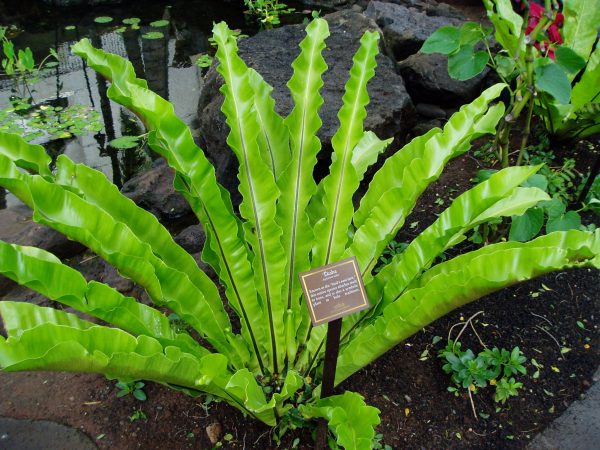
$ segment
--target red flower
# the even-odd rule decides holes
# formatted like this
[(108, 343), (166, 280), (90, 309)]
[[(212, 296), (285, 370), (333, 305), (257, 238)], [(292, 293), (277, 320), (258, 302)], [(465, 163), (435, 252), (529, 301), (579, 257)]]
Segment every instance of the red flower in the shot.
[(561, 35), (558, 27), (554, 24), (549, 27), (548, 32), (547, 32), (551, 42), (554, 43), (561, 44), (563, 43), (563, 39)]
[[(529, 18), (525, 32), (527, 36), (535, 29), (543, 15), (545, 10), (543, 6), (537, 3), (531, 2), (529, 4)], [(564, 17), (562, 13), (558, 13), (554, 21), (547, 30), (547, 37), (549, 38), (550, 44), (562, 44), (563, 40), (559, 28), (564, 24)], [(538, 38), (537, 42), (534, 43), (534, 46), (543, 53), (546, 53), (549, 58), (554, 59), (554, 49), (546, 40)]]
[(530, 2), (529, 5), (529, 16), (532, 17), (537, 18), (539, 23), (539, 20), (544, 12), (544, 7), (538, 3)]

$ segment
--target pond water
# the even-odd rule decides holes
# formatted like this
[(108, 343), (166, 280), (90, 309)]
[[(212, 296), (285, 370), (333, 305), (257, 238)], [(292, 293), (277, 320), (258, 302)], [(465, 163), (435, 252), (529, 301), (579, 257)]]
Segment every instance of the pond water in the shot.
[[(44, 6), (41, 0), (33, 3), (26, 0), (22, 3), (10, 0), (10, 17), (3, 17), (0, 26), (14, 25), (18, 30), (11, 39), (17, 49), (30, 48), (38, 61), (47, 55), (51, 47), (59, 54), (59, 65), (45, 72), (31, 87), (34, 102), (60, 109), (75, 105), (87, 106), (99, 120), (98, 131), (85, 133), (71, 138), (50, 140), (47, 134), (30, 139), (31, 143), (43, 143), (53, 158), (64, 153), (74, 160), (102, 171), (119, 187), (135, 174), (150, 166), (153, 156), (144, 148), (121, 150), (111, 147), (108, 143), (115, 138), (125, 135), (137, 135), (144, 133), (138, 122), (128, 111), (109, 101), (106, 95), (107, 83), (92, 70), (86, 67), (81, 59), (70, 52), (71, 45), (87, 36), (95, 46), (129, 59), (134, 66), (139, 77), (147, 79), (150, 88), (172, 102), (178, 115), (193, 128), (197, 115), (197, 105), (202, 83), (202, 69), (193, 63), (199, 55), (211, 51), (209, 40), (213, 23), (226, 20), (230, 27), (249, 35), (256, 33), (259, 29), (244, 13), (243, 0), (228, 2), (217, 0), (134, 1), (126, 0), (117, 5), (100, 5), (92, 7), (62, 8)], [(14, 93), (13, 81), (5, 77), (0, 79), (0, 108), (9, 107)], [(299, 22), (304, 17), (301, 13), (284, 17), (284, 21)], [(130, 23), (139, 19), (139, 29), (124, 24), (123, 19)], [(8, 194), (4, 206), (18, 202)], [(111, 22), (98, 23), (100, 17), (110, 17)]]

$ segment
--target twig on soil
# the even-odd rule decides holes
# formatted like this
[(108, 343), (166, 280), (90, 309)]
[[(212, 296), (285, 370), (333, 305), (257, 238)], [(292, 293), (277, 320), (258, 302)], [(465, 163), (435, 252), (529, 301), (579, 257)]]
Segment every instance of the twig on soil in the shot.
[(259, 436), (256, 440), (253, 445), (256, 446), (256, 445), (262, 438), (264, 436), (270, 432), (270, 430), (268, 430), (266, 431)]
[(487, 349), (487, 347), (478, 333), (475, 328), (472, 321), (470, 321), (470, 325), (474, 333), (478, 339), (480, 343), (483, 347)]
[(478, 418), (476, 413), (476, 409), (474, 403), (474, 402), (470, 388), (467, 389), (471, 405), (474, 416), (476, 421), (478, 421)]
[(186, 432), (186, 429), (184, 428), (178, 431), (174, 434), (174, 437), (176, 437), (180, 434), (182, 434)]
[[(453, 329), (457, 326), (463, 325), (456, 338), (454, 341), (455, 343), (458, 342), (461, 336), (469, 324), (471, 324), (472, 320), (479, 315), (484, 313), (484, 311), (479, 311), (470, 317), (464, 322), (460, 322), (453, 325), (449, 330), (447, 340), (450, 342)], [(477, 333), (472, 325), (471, 325), (481, 344), (486, 348), (488, 347), (483, 343), (480, 337)]]
[(247, 432), (245, 432), (243, 438), (243, 446), (242, 450), (245, 450), (245, 447), (246, 443), (245, 445), (246, 440), (246, 436)]
[(468, 157), (474, 161), (478, 166), (479, 167), (483, 167), (484, 165), (476, 158), (469, 153), (471, 152), (467, 152), (466, 155)]
[(531, 313), (532, 315), (542, 319), (547, 322), (550, 326), (554, 326), (551, 321), (550, 321), (545, 317), (532, 312)]
[[(542, 327), (536, 325), (535, 328), (536, 328), (542, 331), (548, 335), (557, 345), (559, 349), (559, 354), (560, 352), (561, 346), (558, 340), (549, 332)], [(562, 352), (561, 355), (562, 357)]]
[(475, 431), (471, 428), (468, 430), (470, 431), (474, 434), (481, 437), (485, 437), (486, 436), (485, 432), (484, 434), (480, 434)]
[(83, 264), (98, 257), (97, 255), (93, 255), (80, 261), (80, 264)]

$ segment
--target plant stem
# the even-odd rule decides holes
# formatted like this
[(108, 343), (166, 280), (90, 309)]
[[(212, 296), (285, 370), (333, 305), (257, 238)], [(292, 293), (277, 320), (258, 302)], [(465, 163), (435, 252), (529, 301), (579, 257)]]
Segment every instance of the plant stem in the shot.
[[(519, 154), (516, 165), (520, 165), (522, 162), (524, 150), (528, 140), (530, 132), (530, 126), (535, 97), (533, 44), (536, 40), (539, 33), (546, 30), (552, 22), (554, 16), (550, 0), (545, 0), (545, 13), (535, 27), (528, 36), (525, 36), (526, 25), (529, 17), (529, 7), (524, 20), (515, 57), (518, 65), (520, 58), (520, 52), (523, 42), (525, 42), (526, 48), (525, 65), (526, 69), (521, 75), (511, 100), (511, 106), (506, 113), (504, 121), (500, 125), (496, 139), (496, 145), (498, 156), (501, 161), (502, 168), (506, 168), (510, 165), (508, 148), (509, 142), (509, 138), (513, 123), (518, 119), (524, 107), (528, 105), (528, 116)], [(525, 91), (521, 98), (517, 98), (524, 89)]]
[(595, 179), (600, 172), (600, 155), (596, 157), (596, 160), (584, 187), (577, 201), (579, 204), (583, 204), (588, 194)]
[(534, 106), (534, 98), (535, 97), (531, 96), (528, 106), (528, 111), (526, 123), (523, 132), (520, 149), (516, 163), (516, 166), (520, 166), (522, 163), (525, 151), (526, 146), (530, 135), (531, 129), (531, 123)]

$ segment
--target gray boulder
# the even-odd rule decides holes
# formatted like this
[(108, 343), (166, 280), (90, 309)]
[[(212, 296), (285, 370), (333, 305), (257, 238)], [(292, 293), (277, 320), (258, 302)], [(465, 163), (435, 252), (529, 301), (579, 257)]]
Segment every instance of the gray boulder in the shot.
[(332, 9), (341, 7), (348, 6), (356, 2), (356, 0), (301, 0), (300, 3), (310, 7), (321, 7), (329, 9)]
[[(0, 210), (0, 240), (7, 242), (24, 246), (31, 246), (40, 248), (48, 251), (61, 258), (69, 258), (83, 252), (85, 248), (82, 244), (70, 240), (62, 234), (44, 225), (39, 224), (33, 221), (31, 209), (24, 205), (18, 205), (6, 209)], [(17, 285), (4, 276), (0, 276), (0, 295)]]
[(20, 245), (37, 247), (48, 251), (54, 254), (60, 258), (69, 258), (78, 254), (84, 251), (85, 247), (80, 243), (70, 240), (62, 234), (44, 225), (34, 222), (32, 218), (33, 211), (24, 205), (18, 205), (6, 209), (0, 210), (0, 240)]
[[(325, 16), (331, 32), (324, 55), (329, 69), (324, 76), (324, 86), (321, 92), (325, 102), (319, 113), (324, 124), (318, 133), (324, 149), (320, 154), (321, 165), (327, 166), (331, 149), (330, 141), (338, 126), (337, 113), (342, 104), (342, 98), (353, 56), (359, 45), (359, 39), (366, 30), (379, 30), (374, 21), (355, 11), (345, 10)], [(286, 84), (292, 74), (291, 64), (299, 52), (298, 45), (305, 35), (303, 25), (293, 25), (266, 31), (239, 42), (240, 54), (249, 66), (257, 70), (274, 89), (273, 93), (279, 113), (285, 116), (291, 111), (292, 103)], [(365, 128), (374, 131), (381, 138), (404, 135), (414, 123), (414, 107), (406, 91), (403, 80), (395, 71), (394, 63), (381, 53), (377, 58), (376, 76), (370, 81), (368, 89), (371, 101), (368, 106)], [(213, 66), (207, 74), (199, 103), (200, 131), (203, 147), (217, 168), (217, 175), (220, 181), (231, 190), (237, 186), (237, 164), (233, 155), (226, 145), (228, 130), (224, 117), (220, 110), (223, 100), (219, 88), (223, 81)]]
[(387, 3), (379, 1), (371, 1), (364, 13), (375, 20), (383, 32), (388, 52), (397, 60), (402, 60), (418, 51), (429, 36), (440, 27), (450, 25), (459, 26), (464, 22), (458, 18), (428, 15), (426, 11), (393, 3)]
[(149, 298), (142, 287), (130, 279), (121, 275), (115, 267), (90, 251), (70, 260), (69, 265), (80, 272), (88, 281), (95, 280), (106, 284), (112, 287), (124, 295), (133, 297), (147, 304)]
[[(411, 8), (416, 8), (417, 10), (425, 12), (428, 16), (436, 16), (451, 17), (461, 19), (464, 17), (464, 12), (452, 6), (445, 3), (439, 3), (434, 0), (388, 0), (387, 2), (396, 4)], [(481, 5), (481, 0), (464, 0), (460, 3), (464, 4), (473, 4), (475, 3)]]
[(479, 95), (484, 78), (489, 71), (487, 68), (479, 75), (469, 80), (463, 81), (454, 80), (449, 76), (447, 68), (447, 56), (439, 54), (427, 54), (417, 53), (399, 63), (399, 70), (406, 83), (407, 89), (414, 102), (432, 103), (438, 105), (452, 105), (463, 104), (471, 101)]

